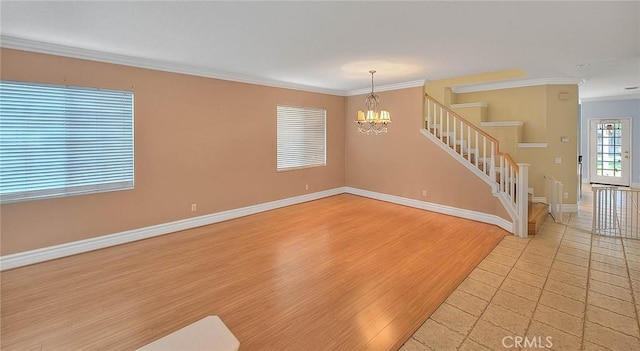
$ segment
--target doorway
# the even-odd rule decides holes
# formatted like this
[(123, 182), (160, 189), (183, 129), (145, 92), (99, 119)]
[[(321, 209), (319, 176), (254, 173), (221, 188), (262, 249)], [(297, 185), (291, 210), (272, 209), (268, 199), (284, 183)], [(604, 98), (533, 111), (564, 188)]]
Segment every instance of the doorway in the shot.
[(617, 119), (594, 119), (590, 120), (590, 130), (589, 134), (590, 138), (590, 166), (590, 182), (602, 184), (626, 186), (630, 186), (631, 154), (630, 135), (631, 129), (631, 120), (628, 118), (621, 118)]

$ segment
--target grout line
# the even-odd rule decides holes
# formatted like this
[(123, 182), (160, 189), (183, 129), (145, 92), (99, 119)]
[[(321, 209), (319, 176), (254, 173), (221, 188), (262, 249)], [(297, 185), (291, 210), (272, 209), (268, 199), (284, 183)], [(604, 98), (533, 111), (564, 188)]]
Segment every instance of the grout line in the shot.
[[(476, 280), (468, 276), (484, 261), (493, 251), (507, 236), (506, 236), (498, 242), (491, 251), (490, 250), (466, 277), (460, 283), (438, 307), (434, 311), (427, 319), (423, 324), (430, 320), (437, 324), (438, 324), (453, 332), (465, 336), (457, 348), (458, 348), (467, 340), (468, 336), (471, 332), (475, 326), (475, 325), (486, 308), (486, 306), (482, 311), (482, 312), (478, 318), (473, 324), (469, 331), (463, 335), (461, 332), (456, 331), (441, 323), (433, 319), (432, 317), (435, 313), (442, 305), (447, 304), (453, 308), (457, 309), (463, 312), (471, 315), (475, 317), (476, 316), (453, 305), (447, 303), (448, 298), (454, 293), (459, 290), (460, 285), (467, 279)], [(416, 332), (414, 332), (409, 339), (413, 339), (422, 345), (431, 350), (435, 350), (415, 337)], [(460, 290), (460, 291), (464, 293), (475, 297), (484, 301), (488, 301), (483, 298), (481, 298), (473, 294)], [(491, 285), (478, 281), (483, 284), (491, 286)]]
[[(555, 261), (564, 237), (567, 228), (567, 224), (561, 223), (564, 227), (561, 235), (560, 240), (554, 254), (549, 271), (546, 276), (543, 286), (542, 285), (540, 296), (539, 296), (535, 306), (524, 334), (523, 336), (527, 336), (532, 325), (534, 321), (534, 316), (537, 311), (540, 304), (540, 300), (549, 279), (549, 275), (551, 274), (551, 270)], [(550, 327), (556, 329), (552, 326), (548, 326)], [(582, 341), (581, 344), (582, 347)], [(545, 324), (547, 323), (542, 323)]]
[(581, 345), (583, 350), (585, 346), (585, 336), (587, 321), (587, 310), (589, 303), (589, 294), (591, 283), (591, 273), (592, 257), (594, 245), (594, 236), (592, 232), (591, 235), (589, 256), (587, 276), (587, 280), (585, 300), (583, 315), (583, 323), (581, 339)]
[[(584, 336), (586, 329), (586, 325), (588, 320), (586, 311), (589, 304), (589, 297), (591, 282), (591, 274), (592, 270), (615, 276), (620, 276), (609, 272), (604, 272), (591, 267), (592, 263), (593, 247), (602, 248), (601, 246), (594, 244), (594, 241), (603, 238), (613, 239), (619, 241), (622, 251), (627, 276), (626, 277), (630, 288), (631, 296), (634, 305), (635, 319), (640, 331), (640, 321), (638, 318), (638, 307), (635, 303), (635, 297), (633, 293), (633, 285), (631, 282), (631, 277), (629, 270), (628, 262), (626, 256), (626, 250), (623, 238), (621, 237), (607, 236), (601, 236), (591, 232), (591, 247), (589, 259), (589, 266), (587, 286), (587, 303), (585, 303), (585, 308), (583, 330), (583, 349), (584, 347)], [(604, 328), (638, 339), (638, 336), (632, 336), (614, 329), (609, 326), (603, 325), (599, 323), (589, 321), (592, 323), (599, 325)], [(603, 348), (609, 349), (608, 347), (601, 345), (596, 341), (586, 340), (589, 342), (597, 345)], [(616, 311), (612, 311), (606, 308), (595, 306), (615, 314), (622, 315)], [(599, 293), (613, 299), (624, 301), (613, 296), (603, 293)], [(603, 262), (603, 263), (619, 267), (620, 266), (611, 263)], [(617, 286), (608, 282), (601, 282), (616, 287)], [(603, 248), (608, 250), (617, 251), (609, 248)], [(601, 254), (599, 255), (610, 256), (606, 254)], [(594, 279), (594, 280), (598, 281), (600, 280)]]
[[(534, 321), (534, 317), (540, 304), (541, 297), (544, 292), (550, 278), (551, 271), (556, 262), (565, 262), (557, 259), (560, 249), (565, 241), (571, 241), (567, 235), (569, 228), (578, 229), (581, 234), (583, 232), (589, 235), (589, 243), (587, 244), (579, 241), (577, 242), (588, 246), (589, 244), (587, 268), (587, 273), (586, 277), (587, 281), (585, 291), (584, 309), (581, 319), (583, 324), (580, 337), (581, 350), (585, 348), (585, 342), (589, 342), (607, 349), (607, 348), (589, 340), (585, 340), (585, 336), (587, 321), (587, 308), (589, 305), (589, 295), (592, 277), (591, 276), (592, 271), (601, 271), (592, 267), (592, 258), (595, 253), (593, 248), (601, 246), (595, 245), (595, 241), (600, 237), (593, 234), (588, 226), (590, 222), (589, 219), (582, 216), (583, 212), (579, 212), (575, 214), (570, 212), (566, 222), (556, 223), (552, 223), (563, 227), (560, 231), (555, 230), (544, 233), (540, 233), (544, 236), (549, 235), (549, 239), (554, 239), (557, 234), (560, 240), (555, 245), (553, 256), (551, 259), (551, 263), (544, 278), (544, 282), (540, 290), (540, 294), (535, 302), (536, 304), (530, 317), (526, 328), (523, 337), (527, 336)], [(506, 280), (515, 268), (518, 263), (525, 253), (525, 251), (531, 247), (530, 244), (535, 240), (536, 236), (529, 236), (529, 238), (525, 245), (520, 249), (516, 249), (506, 246), (502, 247), (515, 251), (519, 251), (517, 257), (507, 256), (516, 259), (513, 263), (499, 285), (489, 299), (486, 306), (482, 310), (480, 314), (475, 320), (462, 340), (460, 347), (468, 340), (471, 340), (486, 347), (489, 347), (480, 342), (470, 339), (470, 335), (480, 321), (484, 317), (489, 306), (494, 302), (495, 297), (504, 285)], [(634, 293), (635, 289), (631, 277), (630, 268), (627, 259), (627, 245), (623, 238), (611, 238), (616, 240), (621, 246), (626, 270), (626, 275), (632, 296), (632, 302), (634, 305), (635, 318), (638, 325), (638, 329), (640, 332), (640, 305)], [(487, 260), (487, 256), (494, 252), (495, 248), (503, 246), (499, 245), (507, 240), (505, 236), (479, 264), (483, 262), (488, 261), (497, 264), (502, 264), (506, 266), (510, 266), (501, 262), (497, 262), (492, 260)], [(543, 322), (538, 322), (556, 330), (575, 336), (572, 334)], [(462, 333), (453, 330), (445, 325), (433, 320), (433, 322), (440, 324), (446, 328), (462, 335)], [(498, 328), (506, 330), (503, 326), (497, 325), (489, 321), (485, 321)], [(508, 308), (502, 307), (521, 316), (527, 317)], [(475, 279), (477, 282), (495, 287), (494, 286), (485, 282)], [(549, 256), (538, 255), (534, 252), (527, 252), (530, 254), (534, 254), (538, 256), (549, 258)], [(606, 326), (601, 326), (613, 331), (621, 333), (619, 331)], [(603, 273), (617, 276), (619, 275), (603, 271)], [(555, 310), (562, 313), (567, 313), (558, 309), (551, 307)], [(603, 308), (612, 313), (620, 314), (619, 313)], [(537, 275), (537, 274), (526, 271), (524, 273)], [(573, 298), (560, 294), (564, 297), (574, 300)], [(487, 270), (477, 266), (473, 269), (480, 269)], [(608, 297), (618, 299), (614, 297), (602, 293)], [(629, 335), (630, 336), (638, 340), (638, 337)], [(518, 280), (519, 283), (528, 284), (527, 282), (521, 282)], [(468, 293), (473, 296), (480, 298), (474, 294)], [(576, 265), (572, 261), (567, 263)], [(457, 306), (452, 306), (452, 307), (460, 310)], [(467, 276), (465, 279), (474, 279)], [(590, 213), (592, 213), (592, 209), (588, 209)], [(599, 325), (601, 324), (595, 322), (591, 322)], [(492, 271), (488, 271), (491, 273), (497, 274)], [(564, 273), (573, 274), (570, 272), (566, 272)], [(569, 253), (567, 255), (575, 256)], [(628, 335), (625, 332), (621, 334)], [(601, 255), (610, 256), (605, 254)], [(455, 289), (458, 290), (459, 286)], [(602, 282), (608, 284), (608, 282)], [(468, 312), (461, 310), (462, 311), (468, 313)], [(570, 316), (577, 317), (572, 315)]]
[(640, 319), (638, 318), (639, 314), (638, 309), (638, 302), (635, 297), (634, 290), (635, 290), (632, 281), (629, 265), (627, 260), (627, 256), (625, 243), (623, 239), (621, 238), (620, 238), (623, 250), (623, 254), (625, 261), (627, 273), (627, 277), (631, 293), (631, 298), (634, 305), (634, 309), (636, 313), (636, 322), (638, 325), (638, 330), (640, 333)]
[[(495, 291), (485, 307), (483, 309), (480, 315), (477, 319), (473, 324), (463, 340), (461, 345), (465, 343), (474, 329), (477, 324), (483, 317), (487, 309), (492, 302), (507, 278), (519, 260), (522, 255), (533, 239), (531, 237), (527, 243), (522, 249), (520, 253), (500, 284)], [(474, 342), (489, 348), (491, 347), (474, 340), (471, 340)], [(501, 329), (505, 329), (503, 327), (497, 326)], [(499, 247), (500, 243), (495, 246)], [(504, 237), (501, 242), (505, 240)], [(486, 256), (484, 260), (482, 261), (486, 260)]]

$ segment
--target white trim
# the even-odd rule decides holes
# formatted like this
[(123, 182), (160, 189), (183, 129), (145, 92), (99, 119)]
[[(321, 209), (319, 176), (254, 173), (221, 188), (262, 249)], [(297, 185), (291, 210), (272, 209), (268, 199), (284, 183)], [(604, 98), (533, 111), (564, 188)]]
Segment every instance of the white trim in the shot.
[(483, 127), (522, 127), (525, 123), (521, 121), (489, 121), (487, 122), (482, 122), (479, 124)]
[[(439, 139), (431, 133), (425, 129), (421, 129), (420, 132), (424, 135), (439, 147), (443, 150), (448, 153), (458, 161), (462, 165), (468, 169), (476, 174), (481, 179), (490, 186), (494, 195), (498, 193), (498, 186), (497, 182), (492, 182), (488, 176), (475, 166), (468, 162), (463, 162), (458, 158), (463, 157), (455, 151), (455, 150), (444, 143)], [(483, 158), (479, 158), (477, 162), (481, 162)]]
[(457, 208), (444, 205), (427, 202), (391, 195), (350, 187), (346, 187), (346, 192), (352, 194), (366, 197), (402, 205), (425, 210), (453, 216), (472, 220), (495, 225), (511, 233), (513, 232), (513, 223), (501, 217), (494, 215), (470, 210)]
[(518, 148), (544, 148), (548, 147), (548, 143), (518, 143)]
[(463, 209), (390, 195), (349, 187), (339, 187), (323, 191), (274, 201), (182, 220), (155, 225), (88, 239), (37, 249), (8, 255), (0, 256), (0, 271), (19, 267), (73, 255), (154, 237), (250, 215), (262, 212), (344, 193), (348, 193), (412, 207), (495, 225), (509, 232), (513, 233), (513, 224), (499, 216)]
[(561, 204), (562, 212), (565, 213), (578, 213), (579, 205), (577, 204), (563, 204), (565, 203)]
[(162, 235), (237, 218), (266, 211), (340, 194), (346, 192), (344, 187), (332, 189), (293, 197), (274, 201), (191, 218), (151, 226), (98, 237), (27, 251), (8, 255), (0, 256), (0, 271), (77, 254)]
[(237, 82), (319, 93), (344, 96), (344, 91), (310, 86), (275, 80), (271, 80), (257, 77), (213, 70), (203, 67), (176, 63), (159, 60), (147, 59), (98, 51), (36, 41), (12, 37), (0, 36), (0, 47), (40, 53), (122, 65), (204, 77)]
[(534, 197), (536, 196), (532, 197), (532, 202), (535, 203), (547, 203), (547, 201), (546, 197), (542, 196), (543, 197)]
[[(375, 87), (375, 92), (389, 91), (415, 87), (424, 86), (427, 80), (415, 80), (413, 81), (403, 82), (385, 85)], [(366, 94), (370, 93), (372, 89), (366, 88), (351, 90), (343, 92), (343, 96), (352, 96)]]
[[(0, 47), (39, 53), (122, 65), (204, 77), (250, 84), (312, 92), (333, 95), (348, 96), (368, 93), (369, 89), (343, 90), (324, 88), (275, 80), (240, 74), (213, 70), (209, 68), (159, 60), (142, 58), (74, 47), (0, 35)], [(376, 87), (376, 91), (384, 91), (395, 90), (413, 87), (424, 86), (427, 80), (415, 80)]]
[[(449, 147), (434, 135), (425, 129), (420, 129), (421, 133), (443, 150), (448, 153), (462, 165), (475, 174), (491, 187), (492, 194), (497, 197), (514, 222), (517, 217), (517, 213), (515, 213), (513, 208), (510, 204), (511, 199), (508, 199), (504, 193), (499, 191), (497, 182), (493, 181), (484, 173), (479, 169), (470, 163), (461, 160), (461, 155), (456, 152), (453, 148)], [(478, 162), (484, 161), (486, 164), (486, 158), (478, 158)], [(513, 225), (514, 230), (508, 230), (512, 233), (516, 232)]]
[(580, 98), (580, 103), (587, 102), (606, 101), (619, 100), (640, 99), (640, 93), (635, 93), (637, 94), (630, 94), (620, 95), (608, 96), (594, 97)]
[(475, 108), (473, 107), (487, 108), (488, 106), (489, 105), (485, 102), (476, 102), (474, 103), (467, 103), (455, 104), (451, 104), (450, 107), (451, 109), (462, 108)]
[(466, 93), (513, 88), (546, 85), (566, 85), (573, 84), (580, 85), (583, 81), (577, 78), (565, 77), (558, 77), (556, 78), (547, 78), (525, 79), (515, 79), (485, 83), (462, 85), (451, 87), (453, 93)]
[(344, 95), (344, 91), (315, 87), (299, 84), (267, 79), (251, 76), (212, 70), (208, 68), (196, 66), (151, 59), (145, 59), (129, 56), (103, 52), (35, 41), (12, 37), (0, 36), (0, 47), (40, 53), (122, 65), (156, 70), (198, 76), (244, 83), (312, 92), (334, 95)]
[[(587, 139), (588, 153), (586, 159), (590, 167), (586, 171), (587, 179), (591, 182), (595, 181), (591, 178), (592, 176), (597, 177), (597, 175), (590, 173), (595, 170), (592, 167), (597, 163), (594, 161), (597, 157), (593, 153), (594, 131), (592, 122), (597, 121), (606, 122), (610, 121), (623, 120), (628, 121), (629, 131), (629, 150), (631, 151), (630, 158), (628, 162), (629, 173), (628, 175), (627, 184), (632, 185), (633, 183), (633, 133), (633, 118), (629, 117), (591, 117), (587, 119), (587, 130), (588, 128)], [(618, 184), (618, 186), (626, 186), (624, 185)], [(598, 180), (594, 183), (600, 183)]]

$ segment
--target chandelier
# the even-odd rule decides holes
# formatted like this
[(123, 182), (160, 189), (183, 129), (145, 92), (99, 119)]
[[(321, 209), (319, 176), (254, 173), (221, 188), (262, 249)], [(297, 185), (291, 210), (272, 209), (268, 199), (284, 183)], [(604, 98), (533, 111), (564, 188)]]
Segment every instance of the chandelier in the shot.
[(387, 132), (387, 124), (391, 122), (389, 111), (379, 110), (379, 96), (374, 94), (373, 74), (377, 72), (374, 70), (370, 70), (371, 78), (371, 93), (366, 96), (365, 103), (366, 111), (359, 110), (357, 116), (357, 120), (355, 121), (358, 125), (358, 131), (365, 134), (378, 134)]

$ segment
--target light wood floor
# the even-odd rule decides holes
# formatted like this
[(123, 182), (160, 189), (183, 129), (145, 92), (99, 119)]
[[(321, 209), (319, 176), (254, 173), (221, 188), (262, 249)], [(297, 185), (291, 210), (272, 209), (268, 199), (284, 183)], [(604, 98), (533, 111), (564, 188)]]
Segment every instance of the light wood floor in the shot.
[(128, 244), (2, 272), (1, 277), (1, 350), (27, 350), (134, 349), (209, 315), (219, 315), (239, 340), (242, 350), (397, 350), (507, 233), (496, 227), (351, 195), (344, 194), (225, 222)]

